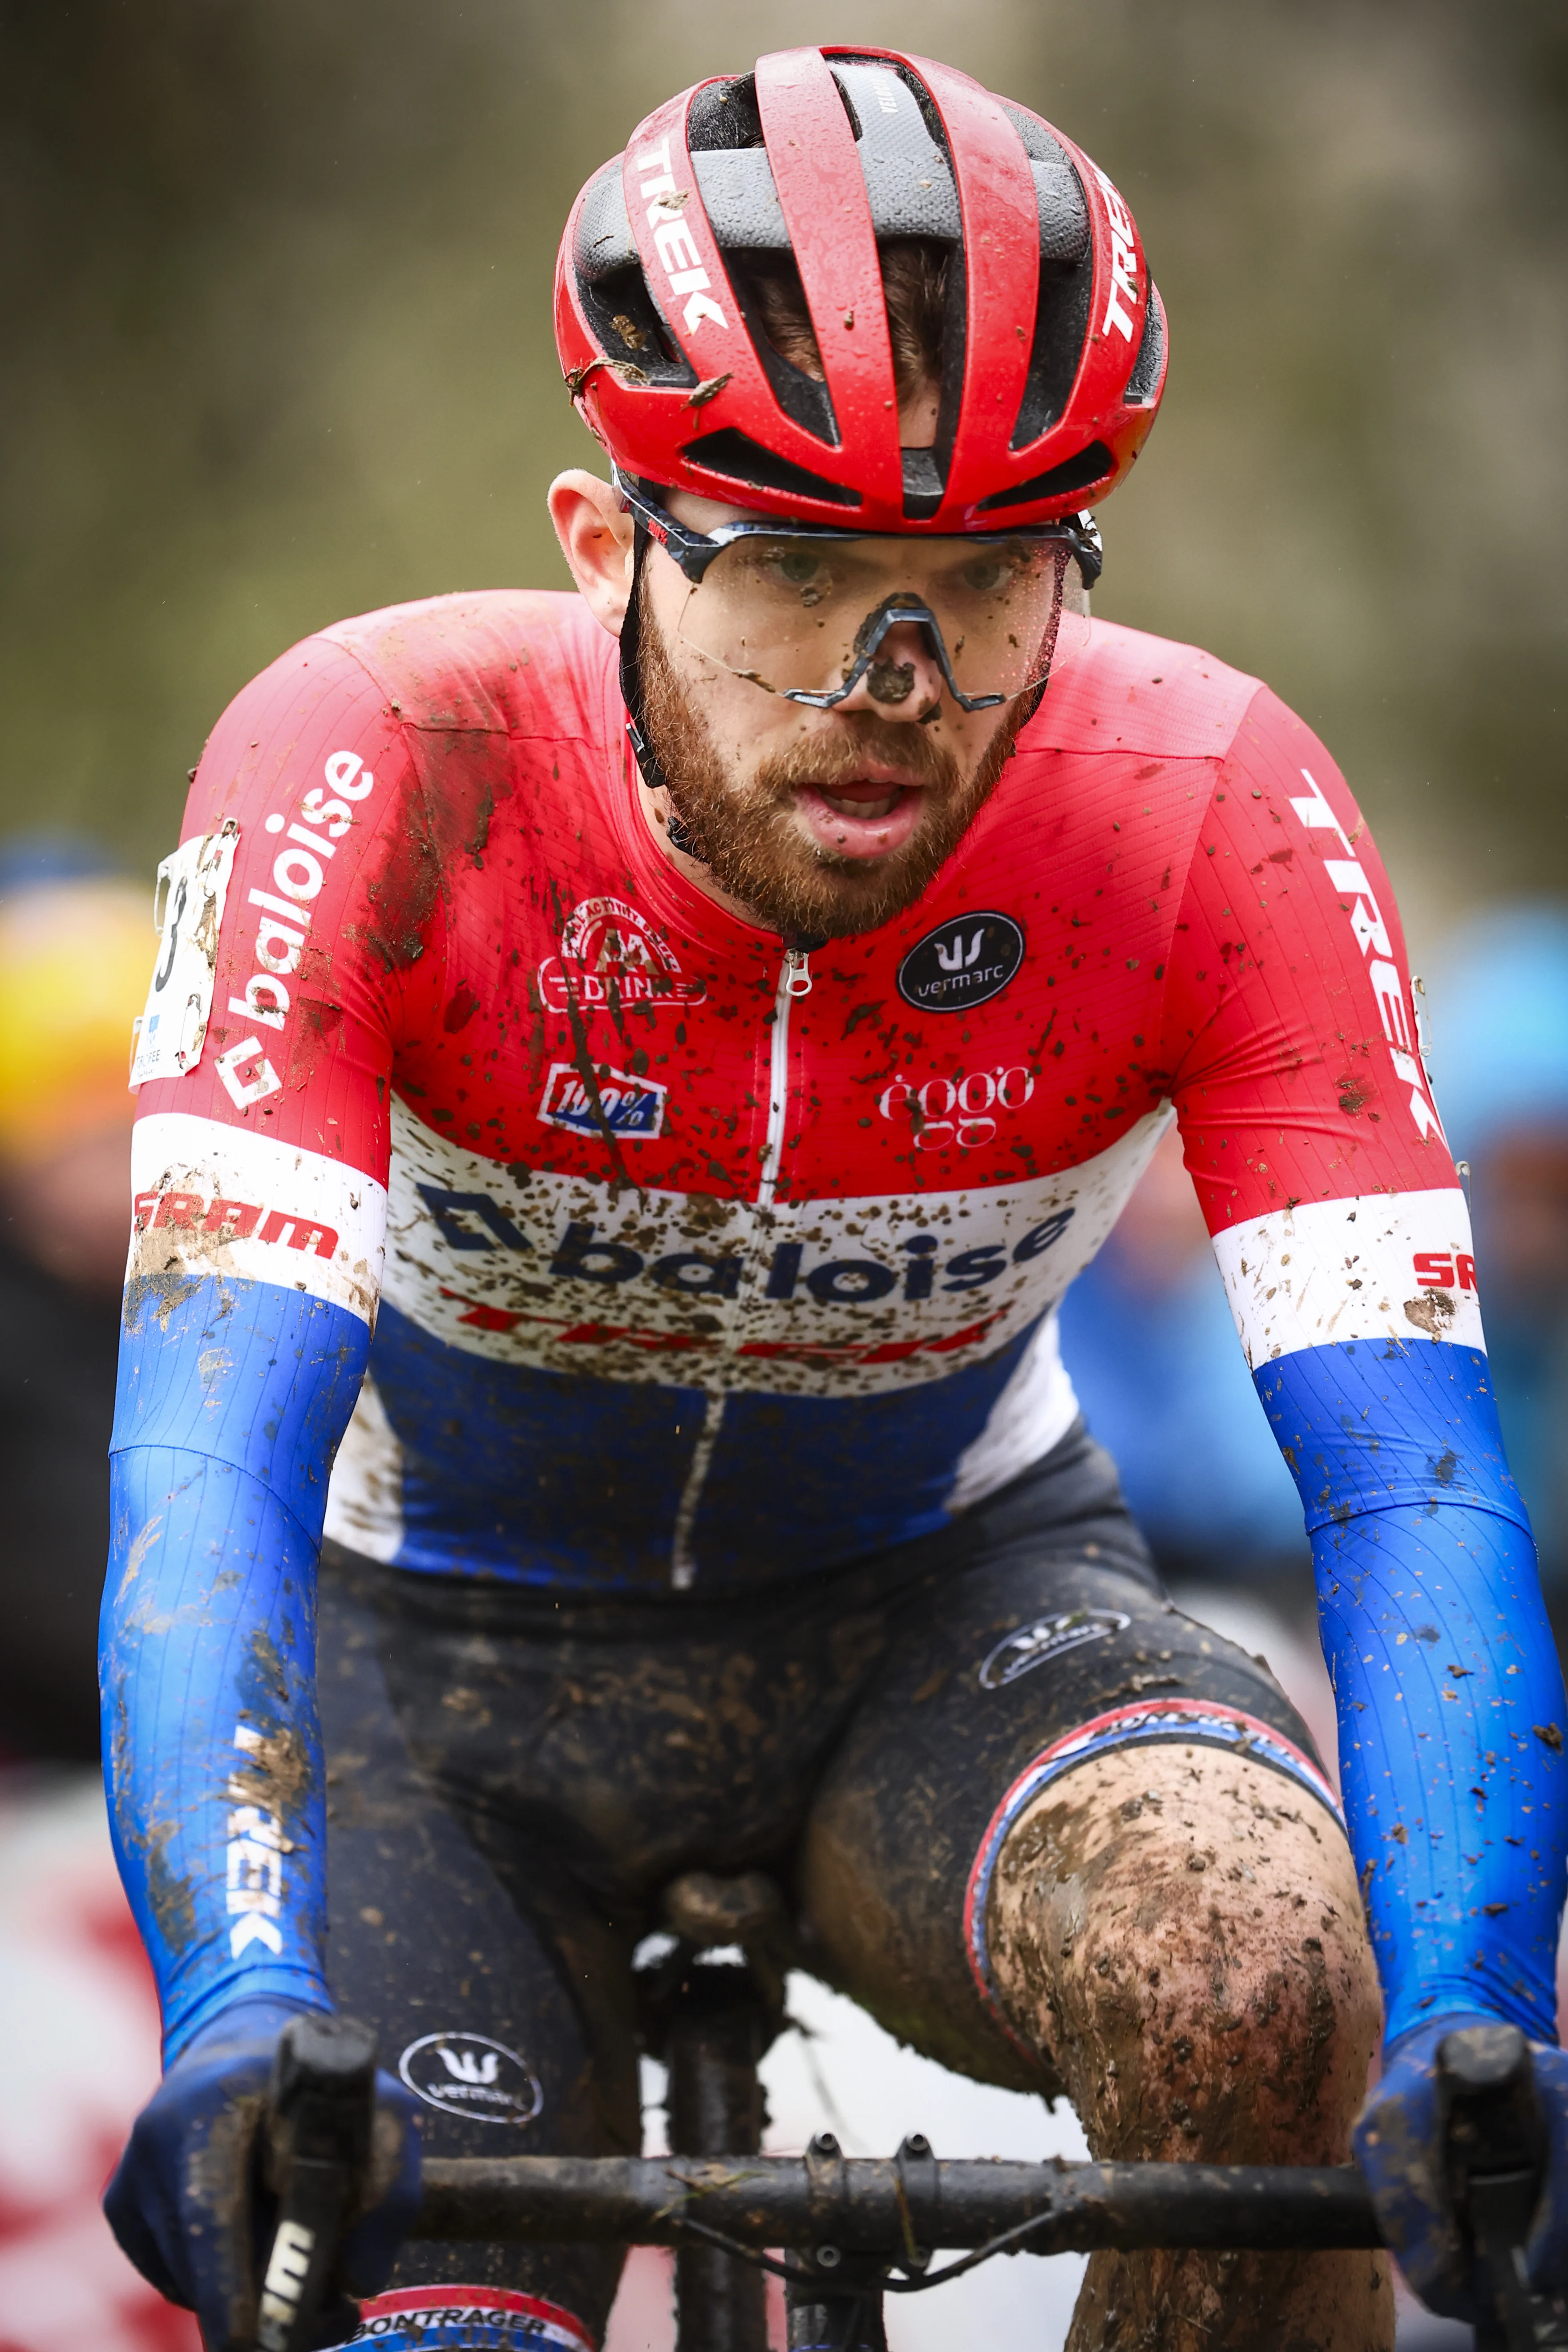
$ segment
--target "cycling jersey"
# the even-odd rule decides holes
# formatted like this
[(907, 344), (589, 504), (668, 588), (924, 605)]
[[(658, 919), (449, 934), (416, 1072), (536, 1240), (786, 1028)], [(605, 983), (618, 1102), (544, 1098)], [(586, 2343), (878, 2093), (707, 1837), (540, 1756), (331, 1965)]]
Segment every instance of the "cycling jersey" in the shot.
[(143, 1026), (104, 1686), (121, 1850), (179, 2040), (244, 1985), (322, 1999), (320, 1764), (310, 1704), (312, 1572), (321, 1533), (408, 1570), (670, 1597), (816, 1573), (936, 1529), (1047, 1453), (1075, 1416), (1052, 1310), (1107, 1233), (1170, 1117), (1177, 1117), (1250, 1364), (1308, 1507), (1342, 1712), (1347, 1804), (1395, 2011), (1453, 1991), (1533, 2024), (1552, 2012), (1563, 1698), (1488, 1388), (1466, 1210), (1426, 1077), (1391, 895), (1355, 807), (1322, 746), (1268, 690), (1197, 651), (1106, 625), (1047, 694), (993, 798), (921, 900), (889, 924), (803, 955), (718, 907), (673, 868), (638, 809), (611, 644), (574, 597), (495, 593), (401, 607), (313, 636), (249, 686), (218, 724), (195, 778)]

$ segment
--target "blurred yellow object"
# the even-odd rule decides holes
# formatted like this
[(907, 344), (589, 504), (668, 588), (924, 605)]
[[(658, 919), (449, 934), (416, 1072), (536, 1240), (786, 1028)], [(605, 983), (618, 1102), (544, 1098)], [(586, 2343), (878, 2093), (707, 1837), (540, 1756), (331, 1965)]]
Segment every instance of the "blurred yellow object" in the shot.
[(135, 1108), (127, 1083), (132, 1023), (143, 1005), (157, 944), (147, 891), (121, 878), (93, 877), (33, 884), (0, 902), (0, 1158), (32, 1162), (107, 1126), (129, 1125)]

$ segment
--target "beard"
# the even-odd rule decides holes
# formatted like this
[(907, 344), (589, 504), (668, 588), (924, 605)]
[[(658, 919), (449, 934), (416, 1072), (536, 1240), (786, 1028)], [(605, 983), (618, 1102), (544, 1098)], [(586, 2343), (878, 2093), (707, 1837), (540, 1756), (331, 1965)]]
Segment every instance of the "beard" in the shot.
[[(744, 781), (728, 773), (694, 695), (678, 676), (640, 581), (639, 660), (646, 730), (686, 839), (681, 845), (706, 866), (720, 887), (785, 939), (845, 937), (878, 928), (921, 898), (995, 788), (1030, 707), (1026, 698), (1006, 709), (1001, 724), (966, 779), (951, 750), (918, 723), (895, 723), (864, 712), (841, 714), (833, 728), (764, 758)], [(794, 816), (795, 791), (808, 782), (830, 792), (859, 776), (868, 757), (894, 764), (922, 786), (923, 819), (905, 843), (877, 860), (840, 856), (805, 836)]]

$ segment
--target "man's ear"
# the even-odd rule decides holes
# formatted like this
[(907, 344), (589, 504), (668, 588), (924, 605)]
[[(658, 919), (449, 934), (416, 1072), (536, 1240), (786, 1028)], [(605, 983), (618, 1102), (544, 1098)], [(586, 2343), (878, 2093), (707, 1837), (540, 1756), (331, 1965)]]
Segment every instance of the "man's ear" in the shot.
[(546, 503), (565, 560), (579, 589), (597, 621), (610, 635), (618, 635), (625, 617), (632, 584), (634, 525), (630, 515), (623, 510), (618, 494), (610, 484), (580, 468), (560, 474), (551, 486)]

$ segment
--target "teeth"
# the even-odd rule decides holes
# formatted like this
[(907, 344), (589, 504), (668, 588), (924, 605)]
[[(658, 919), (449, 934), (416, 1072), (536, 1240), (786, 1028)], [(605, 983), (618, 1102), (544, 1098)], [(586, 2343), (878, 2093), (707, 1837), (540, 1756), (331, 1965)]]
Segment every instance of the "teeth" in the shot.
[(895, 788), (875, 801), (837, 795), (819, 786), (824, 800), (837, 813), (877, 820), (891, 814), (899, 796), (899, 789)]

